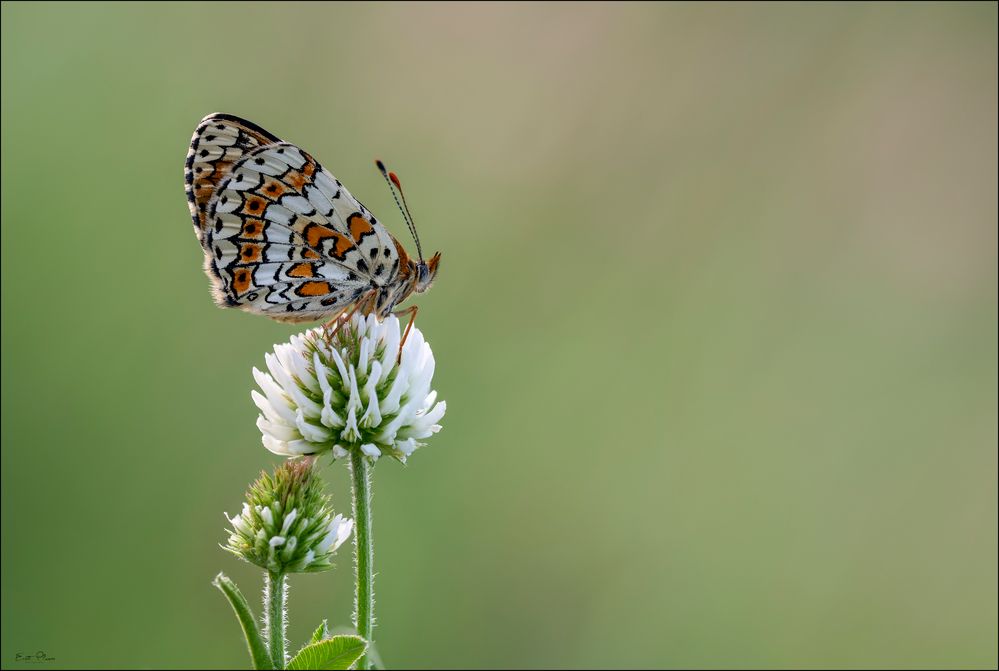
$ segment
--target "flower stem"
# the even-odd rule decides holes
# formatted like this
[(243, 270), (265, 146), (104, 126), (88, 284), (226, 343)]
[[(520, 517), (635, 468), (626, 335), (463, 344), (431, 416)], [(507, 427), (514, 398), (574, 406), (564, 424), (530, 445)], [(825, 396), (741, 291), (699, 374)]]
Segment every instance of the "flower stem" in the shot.
[(286, 663), (286, 630), (285, 605), (287, 594), (287, 585), (286, 576), (282, 573), (267, 571), (265, 577), (264, 605), (266, 622), (266, 629), (270, 654), (275, 669), (284, 670)]
[[(373, 589), (373, 549), (371, 529), (371, 491), (370, 472), (372, 467), (362, 453), (355, 451), (351, 453), (351, 466), (353, 498), (353, 512), (355, 524), (355, 574), (356, 582), (354, 624), (359, 635), (367, 641), (369, 651), (372, 643), (374, 594)], [(363, 670), (371, 669), (369, 655), (364, 655), (357, 661), (356, 669)]]

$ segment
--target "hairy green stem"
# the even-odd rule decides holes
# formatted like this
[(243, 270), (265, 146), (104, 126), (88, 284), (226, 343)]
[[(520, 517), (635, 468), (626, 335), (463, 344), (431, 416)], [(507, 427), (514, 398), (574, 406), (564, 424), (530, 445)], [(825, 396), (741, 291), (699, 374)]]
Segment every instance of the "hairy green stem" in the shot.
[(244, 634), (254, 669), (262, 670), (274, 668), (271, 657), (268, 651), (263, 637), (260, 632), (255, 618), (245, 598), (233, 582), (225, 574), (219, 573), (212, 583), (226, 596), (236, 615)]
[[(351, 457), (353, 512), (355, 524), (355, 576), (356, 582), (354, 624), (359, 635), (367, 641), (370, 650), (372, 643), (374, 595), (373, 588), (373, 550), (371, 528), (371, 465), (360, 451), (353, 451)], [(371, 669), (369, 655), (364, 655), (357, 661), (356, 669), (363, 670)]]
[(271, 658), (275, 669), (283, 670), (286, 666), (286, 625), (285, 610), (287, 594), (287, 582), (284, 574), (271, 571), (267, 571), (265, 575), (264, 606), (267, 636)]

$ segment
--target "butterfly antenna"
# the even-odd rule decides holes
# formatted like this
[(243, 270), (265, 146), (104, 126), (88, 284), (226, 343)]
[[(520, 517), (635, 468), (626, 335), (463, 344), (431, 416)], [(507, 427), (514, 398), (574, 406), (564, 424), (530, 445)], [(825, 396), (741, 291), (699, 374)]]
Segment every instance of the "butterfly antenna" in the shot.
[[(381, 160), (376, 160), (376, 164), (383, 177), (388, 184), (398, 208), (403, 215), (408, 227), (415, 242), (421, 264), (424, 260), (420, 241), (402, 189), (400, 181), (395, 173), (387, 171)], [(398, 190), (398, 196), (395, 194)], [(401, 196), (402, 201), (400, 204), (400, 199)]]

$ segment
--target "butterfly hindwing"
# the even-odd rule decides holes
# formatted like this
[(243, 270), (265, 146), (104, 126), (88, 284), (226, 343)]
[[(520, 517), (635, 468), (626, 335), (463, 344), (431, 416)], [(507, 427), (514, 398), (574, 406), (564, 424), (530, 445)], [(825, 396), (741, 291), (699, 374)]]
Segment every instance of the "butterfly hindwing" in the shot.
[[(252, 286), (250, 290), (243, 295), (242, 307), (252, 312), (260, 313), (281, 321), (313, 321), (345, 308), (358, 300), (367, 288), (363, 285), (346, 285), (333, 281), (318, 279), (297, 280), (293, 281), (276, 281)], [(244, 280), (240, 276), (241, 271), (237, 270), (235, 274), (235, 281), (257, 282), (258, 273), (253, 273), (252, 279)]]
[(249, 151), (265, 145), (280, 142), (279, 138), (249, 121), (227, 114), (213, 114), (204, 118), (197, 127), (192, 138), (185, 165), (185, 187), (196, 233), (202, 241), (205, 230), (208, 204), (216, 188), (233, 164)]
[(219, 303), (294, 321), (317, 319), (357, 300), (368, 288), (385, 286), (397, 276), (400, 260), (395, 241), (380, 223), (326, 170), (306, 152), (289, 143), (277, 142), (249, 150), (231, 165), (216, 186), (206, 210), (203, 244), (206, 255), (206, 269), (215, 283)]

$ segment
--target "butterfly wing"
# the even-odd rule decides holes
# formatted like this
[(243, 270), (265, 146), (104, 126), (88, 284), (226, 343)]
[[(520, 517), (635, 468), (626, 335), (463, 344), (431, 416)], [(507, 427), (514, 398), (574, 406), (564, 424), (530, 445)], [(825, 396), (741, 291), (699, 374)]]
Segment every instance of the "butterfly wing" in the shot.
[(390, 285), (398, 274), (400, 258), (393, 236), (324, 168), (307, 153), (290, 143), (278, 142), (247, 151), (222, 177), (207, 207), (203, 235), (207, 271), (213, 282), (218, 303), (289, 321), (317, 320), (352, 304), (369, 291)]
[(216, 113), (205, 117), (198, 125), (193, 135), (185, 164), (185, 187), (196, 234), (203, 241), (208, 204), (220, 181), (229, 171), (232, 165), (249, 151), (264, 145), (280, 142), (279, 138), (253, 123), (232, 115)]

